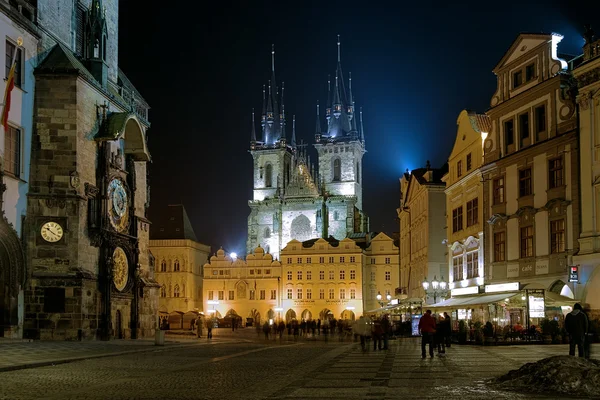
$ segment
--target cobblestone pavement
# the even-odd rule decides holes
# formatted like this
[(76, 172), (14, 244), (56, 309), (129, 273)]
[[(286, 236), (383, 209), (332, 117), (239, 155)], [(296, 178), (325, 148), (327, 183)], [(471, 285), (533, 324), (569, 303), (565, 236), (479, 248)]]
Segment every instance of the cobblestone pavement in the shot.
[(403, 339), (390, 342), (390, 351), (362, 351), (357, 343), (315, 340), (266, 340), (248, 331), (221, 335), (221, 340), (210, 342), (205, 339), (186, 347), (170, 347), (106, 358), (91, 359), (72, 363), (0, 373), (0, 399), (223, 399), (333, 399), (337, 398), (352, 399), (479, 399), (491, 396), (496, 399), (560, 398), (556, 396), (533, 396), (521, 393), (492, 391), (485, 385), (485, 380), (545, 357), (567, 352), (566, 346), (527, 345), (523, 346), (452, 346), (445, 357), (421, 359), (418, 339)]

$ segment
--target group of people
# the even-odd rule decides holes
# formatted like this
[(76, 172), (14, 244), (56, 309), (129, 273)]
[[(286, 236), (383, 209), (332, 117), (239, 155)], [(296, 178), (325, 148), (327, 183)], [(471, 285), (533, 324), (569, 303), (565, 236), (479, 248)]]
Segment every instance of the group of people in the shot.
[(368, 317), (362, 316), (353, 324), (352, 329), (355, 336), (360, 336), (361, 347), (364, 352), (368, 349), (368, 341), (371, 337), (373, 340), (373, 350), (388, 350), (389, 337), (392, 333), (392, 325), (387, 314), (377, 318), (371, 319)]
[(446, 351), (446, 347), (451, 347), (451, 333), (452, 335), (451, 318), (445, 311), (443, 314), (433, 315), (431, 310), (427, 310), (425, 314), (420, 319), (418, 327), (422, 337), (421, 348), (422, 358), (426, 359), (426, 345), (429, 344), (429, 353), (430, 357), (434, 358), (434, 348), (437, 347), (439, 357), (445, 355)]
[(282, 320), (271, 324), (266, 320), (262, 325), (257, 323), (256, 327), (258, 336), (262, 332), (266, 339), (277, 337), (282, 338), (283, 334), (287, 331), (287, 335), (293, 335), (296, 341), (300, 337), (306, 337), (304, 338), (319, 336), (322, 334), (328, 336), (338, 334), (341, 341), (351, 328), (349, 321), (332, 318), (330, 319), (305, 320), (299, 321), (294, 319), (286, 323)]

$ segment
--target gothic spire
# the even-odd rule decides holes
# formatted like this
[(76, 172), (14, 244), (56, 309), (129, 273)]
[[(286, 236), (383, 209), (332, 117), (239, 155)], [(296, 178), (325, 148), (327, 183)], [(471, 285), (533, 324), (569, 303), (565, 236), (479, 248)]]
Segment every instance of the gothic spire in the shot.
[(338, 63), (341, 63), (341, 47), (340, 49), (341, 44), (340, 40), (340, 36), (338, 33), (337, 38), (337, 59)]
[(328, 98), (326, 106), (327, 106), (326, 111), (326, 118), (329, 120), (331, 116), (331, 78), (329, 74), (328, 77), (328, 82), (327, 80), (328, 88)]
[(333, 103), (332, 105), (334, 115), (337, 119), (340, 116), (341, 112), (341, 106), (342, 106), (340, 98), (339, 87), (339, 82), (338, 71), (336, 70), (335, 82), (334, 93)]
[(291, 145), (294, 150), (296, 149), (296, 124), (295, 115), (293, 115), (292, 128), (292, 132)]
[(316, 114), (316, 128), (315, 132), (316, 134), (320, 134), (321, 133), (320, 114), (320, 109), (319, 102), (317, 99)]
[(352, 113), (353, 113), (354, 102), (353, 98), (352, 89), (352, 80), (351, 71), (349, 74), (349, 100), (348, 98), (349, 103), (348, 105), (353, 108), (349, 110), (351, 114)]
[(363, 117), (362, 106), (360, 109), (360, 141), (364, 144), (365, 139), (364, 138), (364, 132), (363, 121)]
[(251, 142), (254, 143), (256, 142), (256, 138), (255, 123), (255, 118), (254, 107), (252, 110), (252, 119), (251, 138)]

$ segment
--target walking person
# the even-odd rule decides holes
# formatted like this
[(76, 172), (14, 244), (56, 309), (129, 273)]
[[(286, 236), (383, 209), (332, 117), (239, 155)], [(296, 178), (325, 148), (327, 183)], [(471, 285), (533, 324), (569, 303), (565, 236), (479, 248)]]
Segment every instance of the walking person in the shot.
[(573, 311), (567, 314), (565, 321), (565, 329), (569, 335), (569, 356), (575, 356), (575, 347), (577, 346), (579, 357), (585, 357), (585, 350), (584, 352), (585, 341), (588, 329), (588, 319), (582, 308), (581, 303), (575, 303)]
[(438, 314), (434, 319), (436, 320), (436, 330), (434, 334), (435, 342), (437, 345), (438, 352), (438, 356), (445, 356), (445, 322), (443, 316)]
[(263, 331), (265, 338), (265, 340), (267, 340), (269, 339), (269, 335), (271, 327), (270, 326), (268, 322), (269, 321), (265, 321), (265, 323), (263, 325)]
[(389, 319), (389, 315), (385, 314), (381, 322), (383, 330), (383, 348), (384, 350), (388, 350), (389, 346), (389, 336), (391, 332), (391, 324)]
[(207, 326), (207, 339), (212, 339), (212, 338), (213, 320), (207, 320), (206, 324)]
[(370, 320), (361, 315), (356, 325), (357, 329), (357, 334), (361, 335), (360, 336), (361, 347), (363, 351), (367, 351), (367, 338), (370, 333), (371, 328), (370, 325)]
[(447, 349), (451, 347), (452, 335), (452, 323), (450, 315), (446, 312), (444, 312), (444, 338)]
[(382, 345), (383, 331), (382, 323), (380, 318), (378, 318), (373, 321), (373, 331), (372, 329), (374, 347), (372, 348), (375, 350), (379, 349), (380, 350), (382, 349)]
[(436, 324), (431, 314), (432, 314), (431, 310), (427, 310), (425, 314), (421, 317), (418, 325), (419, 331), (422, 337), (421, 347), (422, 357), (424, 360), (426, 357), (426, 344), (429, 344), (429, 353), (431, 358), (435, 357), (434, 356), (433, 345), (433, 336), (436, 330)]
[(317, 326), (316, 324), (317, 330), (317, 332), (320, 337), (321, 331), (321, 321), (319, 318), (317, 321)]

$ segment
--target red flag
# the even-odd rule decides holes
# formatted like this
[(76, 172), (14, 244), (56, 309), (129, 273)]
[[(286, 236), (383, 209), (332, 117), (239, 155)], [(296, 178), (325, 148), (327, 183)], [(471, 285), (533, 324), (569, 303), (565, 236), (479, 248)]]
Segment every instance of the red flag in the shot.
[(4, 105), (0, 122), (3, 127), (6, 132), (8, 128), (8, 117), (10, 109), (11, 103), (11, 93), (15, 85), (15, 79), (16, 57), (15, 57), (7, 78), (5, 91), (4, 98)]

